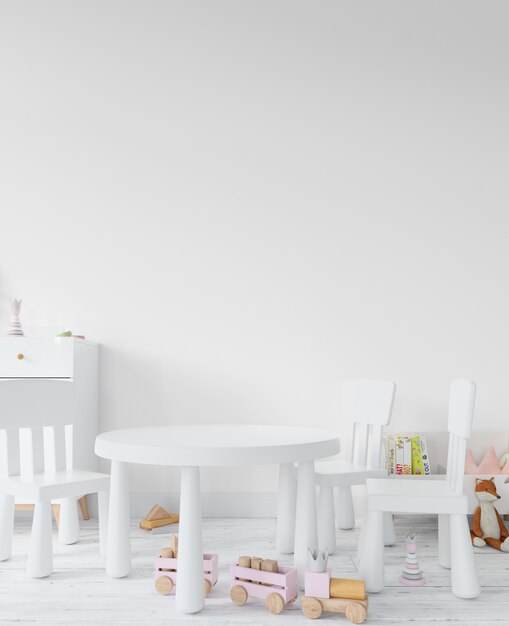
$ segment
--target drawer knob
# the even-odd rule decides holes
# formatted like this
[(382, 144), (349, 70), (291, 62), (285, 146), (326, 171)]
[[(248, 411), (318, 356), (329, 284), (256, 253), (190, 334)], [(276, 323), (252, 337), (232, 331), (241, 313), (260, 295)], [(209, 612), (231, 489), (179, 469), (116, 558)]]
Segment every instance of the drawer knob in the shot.
[(17, 356), (18, 361), (19, 360), (23, 360), (24, 359), (24, 355), (23, 353), (19, 353)]

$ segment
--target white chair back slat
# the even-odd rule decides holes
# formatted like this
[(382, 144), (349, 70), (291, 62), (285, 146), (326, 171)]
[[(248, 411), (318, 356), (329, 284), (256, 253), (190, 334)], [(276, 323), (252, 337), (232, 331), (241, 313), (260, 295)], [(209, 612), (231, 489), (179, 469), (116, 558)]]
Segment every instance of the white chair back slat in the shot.
[(20, 474), (20, 450), (19, 433), (18, 429), (0, 430), (0, 476), (16, 476)]
[(447, 465), (447, 479), (450, 489), (455, 493), (460, 494), (463, 490), (463, 481), (465, 465), (466, 445), (471, 433), (474, 412), (476, 389), (475, 384), (471, 381), (459, 379), (452, 382), (450, 387), (448, 424), (449, 434), (449, 445)]
[(371, 427), (371, 449), (369, 455), (369, 463), (371, 467), (379, 468), (382, 462), (381, 441), (383, 427), (389, 423), (391, 416), (395, 391), (395, 384), (389, 381), (370, 379), (344, 381), (341, 385), (341, 418), (344, 426), (351, 424), (350, 434), (348, 440), (343, 448), (343, 459), (362, 465), (368, 465), (369, 430)]
[(51, 472), (59, 470), (66, 469), (66, 453), (65, 430), (65, 426), (51, 426), (44, 428), (44, 462), (45, 470)]
[(35, 474), (43, 472), (45, 468), (44, 465), (44, 440), (43, 427), (35, 427), (31, 429), (32, 467), (31, 473)]
[(371, 469), (379, 469), (382, 465), (382, 437), (383, 429), (382, 425), (375, 424), (371, 426), (371, 431), (370, 446), (371, 446), (368, 464)]
[(355, 430), (354, 460), (354, 462), (359, 465), (367, 465), (367, 453), (368, 443), (369, 425), (366, 423), (356, 423)]

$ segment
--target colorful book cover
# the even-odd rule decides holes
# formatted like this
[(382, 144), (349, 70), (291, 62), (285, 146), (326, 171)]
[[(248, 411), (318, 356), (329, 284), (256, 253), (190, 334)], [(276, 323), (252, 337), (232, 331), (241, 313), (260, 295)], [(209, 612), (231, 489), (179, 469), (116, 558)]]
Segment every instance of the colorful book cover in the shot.
[(421, 445), (421, 436), (415, 436), (411, 438), (412, 462), (412, 475), (424, 475), (424, 468), (422, 456)]
[(395, 451), (396, 471), (396, 475), (404, 475), (404, 441), (405, 437), (399, 436), (395, 436)]
[(420, 444), (422, 460), (423, 465), (424, 475), (431, 475), (431, 466), (426, 442), (425, 438), (421, 436), (420, 439)]
[(411, 475), (412, 471), (412, 456), (411, 441), (411, 437), (405, 436), (403, 439), (403, 475)]
[(385, 438), (386, 451), (387, 461), (387, 470), (389, 475), (393, 475), (396, 473), (395, 462), (395, 442), (393, 437), (390, 435)]

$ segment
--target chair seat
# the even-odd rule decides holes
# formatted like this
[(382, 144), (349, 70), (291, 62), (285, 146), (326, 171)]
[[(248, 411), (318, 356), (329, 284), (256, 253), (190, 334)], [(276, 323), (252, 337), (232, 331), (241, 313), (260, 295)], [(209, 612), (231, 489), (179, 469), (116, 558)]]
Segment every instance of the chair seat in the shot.
[(0, 492), (16, 496), (27, 498), (31, 501), (45, 501), (73, 496), (79, 496), (84, 494), (107, 490), (109, 486), (110, 476), (106, 474), (76, 469), (51, 472), (44, 472), (32, 475), (9, 477), (0, 479)]
[(454, 493), (450, 488), (445, 479), (413, 478), (398, 478), (370, 479), (366, 480), (367, 492), (367, 505), (369, 510), (397, 513), (447, 514), (468, 513), (468, 498), (463, 494)]
[(387, 469), (371, 469), (364, 465), (357, 464), (343, 460), (336, 459), (334, 460), (326, 460), (315, 462), (315, 481), (317, 485), (330, 487), (365, 484), (367, 478), (382, 478), (387, 476)]

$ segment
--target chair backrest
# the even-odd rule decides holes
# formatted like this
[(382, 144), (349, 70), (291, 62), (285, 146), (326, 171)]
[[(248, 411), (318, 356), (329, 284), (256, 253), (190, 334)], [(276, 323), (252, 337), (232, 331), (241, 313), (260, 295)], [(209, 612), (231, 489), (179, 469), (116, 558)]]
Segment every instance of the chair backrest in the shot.
[(449, 397), (448, 429), (449, 433), (449, 442), (447, 464), (447, 480), (450, 488), (455, 493), (460, 494), (463, 490), (463, 480), (465, 465), (466, 445), (470, 437), (474, 411), (476, 388), (475, 384), (471, 381), (463, 379), (459, 379), (452, 382), (450, 386)]
[[(383, 427), (389, 423), (391, 416), (396, 385), (390, 381), (371, 379), (360, 379), (356, 380), (344, 381), (341, 385), (341, 417), (345, 430), (342, 436), (343, 450), (343, 456), (346, 460), (373, 468), (381, 468), (382, 456), (382, 437)], [(368, 443), (370, 439), (370, 453), (368, 459)]]
[(70, 422), (68, 407), (76, 390), (72, 383), (56, 381), (19, 381), (0, 381), (0, 476), (28, 475), (45, 471), (49, 472), (72, 467), (73, 426)]

